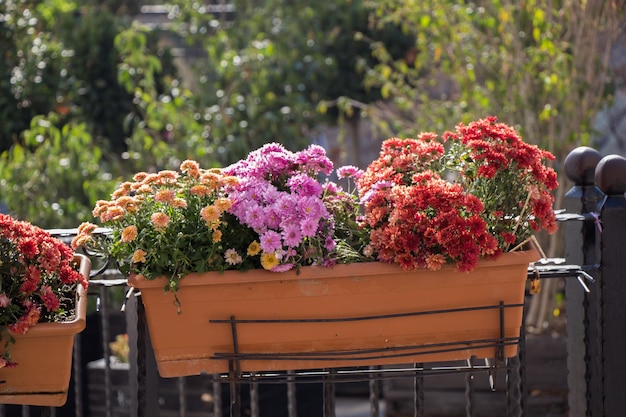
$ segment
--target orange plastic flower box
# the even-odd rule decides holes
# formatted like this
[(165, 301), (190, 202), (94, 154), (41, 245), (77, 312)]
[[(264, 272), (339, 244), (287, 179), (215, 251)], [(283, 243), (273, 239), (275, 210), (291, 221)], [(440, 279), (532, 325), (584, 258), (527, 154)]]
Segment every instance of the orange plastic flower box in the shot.
[(436, 271), (425, 270), (405, 271), (398, 266), (375, 262), (340, 265), (331, 268), (309, 267), (282, 273), (255, 270), (244, 272), (189, 274), (181, 280), (177, 295), (183, 312), (179, 315), (173, 293), (164, 291), (166, 279), (147, 280), (132, 274), (128, 283), (140, 290), (160, 376), (171, 377), (209, 373), (226, 373), (233, 364), (243, 372), (315, 369), (461, 360), (474, 356), (483, 358), (510, 357), (517, 355), (523, 312), (525, 288), (529, 264), (540, 257), (535, 249), (528, 251), (508, 253), (495, 260), (484, 260), (470, 273), (457, 272), (452, 266)]
[[(25, 335), (15, 335), (16, 342), (11, 351), (12, 358), (18, 365), (12, 368), (7, 367), (0, 369), (0, 404), (17, 404), (43, 406), (62, 406), (66, 403), (72, 367), (72, 355), (75, 335), (79, 333), (85, 328), (86, 322), (87, 299), (86, 292), (82, 285), (78, 285), (77, 296), (76, 315), (73, 320), (59, 323), (39, 323), (31, 328)], [(88, 281), (92, 262), (85, 256), (77, 253), (74, 258), (80, 265), (79, 271)]]

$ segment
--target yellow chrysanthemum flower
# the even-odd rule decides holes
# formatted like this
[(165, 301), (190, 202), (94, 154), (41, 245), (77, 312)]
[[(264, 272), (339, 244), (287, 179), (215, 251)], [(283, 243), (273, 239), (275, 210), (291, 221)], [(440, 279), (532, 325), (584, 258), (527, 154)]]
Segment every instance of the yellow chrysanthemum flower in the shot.
[(265, 252), (261, 255), (261, 264), (263, 268), (267, 270), (271, 270), (279, 264), (279, 261), (275, 253), (271, 253)]
[(257, 255), (260, 251), (261, 250), (259, 242), (256, 241), (256, 240), (251, 243), (250, 244), (247, 249), (247, 255), (252, 256), (253, 256)]

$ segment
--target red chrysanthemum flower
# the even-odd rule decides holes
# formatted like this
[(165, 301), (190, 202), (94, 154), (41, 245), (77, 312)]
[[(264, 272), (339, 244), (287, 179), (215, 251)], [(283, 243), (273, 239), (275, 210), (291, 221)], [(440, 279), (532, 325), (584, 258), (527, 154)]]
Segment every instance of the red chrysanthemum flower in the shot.
[[(16, 220), (7, 215), (0, 214), (0, 278), (3, 284), (0, 305), (0, 332), (10, 331), (19, 334), (23, 334), (40, 321), (55, 321), (66, 316), (72, 307), (71, 301), (75, 296), (78, 282), (86, 288), (87, 284), (84, 276), (74, 268), (74, 253), (70, 247), (59, 239), (55, 239), (46, 231), (26, 222)], [(10, 346), (0, 356), (0, 367), (16, 365), (11, 361)]]
[(391, 138), (383, 142), (379, 157), (370, 164), (357, 183), (360, 197), (364, 204), (365, 223), (370, 229), (370, 246), (380, 261), (397, 263), (408, 269), (419, 267), (437, 269), (446, 263), (454, 263), (460, 271), (468, 271), (475, 267), (481, 257), (492, 258), (527, 240), (536, 229), (552, 232), (556, 229), (556, 221), (552, 205), (554, 200), (551, 191), (557, 187), (556, 172), (544, 164), (554, 158), (550, 153), (523, 141), (515, 129), (498, 121), (494, 116), (467, 124), (459, 124), (454, 132), (445, 132), (440, 139), (433, 133), (423, 133), (416, 139)]

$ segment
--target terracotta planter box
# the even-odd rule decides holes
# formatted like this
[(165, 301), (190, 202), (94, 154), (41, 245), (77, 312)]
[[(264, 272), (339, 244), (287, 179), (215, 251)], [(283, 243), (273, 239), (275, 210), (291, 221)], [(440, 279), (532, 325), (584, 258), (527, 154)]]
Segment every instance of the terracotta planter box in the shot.
[(147, 280), (140, 276), (130, 276), (129, 283), (140, 290), (160, 375), (166, 377), (229, 372), (229, 359), (243, 372), (256, 371), (296, 370), (459, 360), (475, 357), (494, 358), (497, 350), (508, 358), (517, 354), (528, 266), (540, 257), (535, 250), (505, 254), (496, 260), (483, 261), (471, 273), (458, 273), (452, 266), (436, 271), (404, 271), (398, 266), (374, 262), (336, 266), (332, 268), (304, 267), (298, 272), (274, 273), (260, 270), (197, 274), (189, 274), (181, 282), (178, 297), (182, 306), (182, 314), (178, 314), (173, 294), (164, 292), (165, 279)]
[[(13, 368), (0, 368), (0, 404), (18, 404), (44, 406), (62, 406), (66, 403), (72, 367), (72, 360), (74, 336), (84, 329), (86, 321), (87, 299), (86, 292), (79, 284), (77, 296), (76, 318), (71, 321), (59, 323), (40, 323), (33, 327), (24, 335), (15, 335), (16, 342), (12, 349), (12, 358), (19, 365)], [(76, 254), (75, 258), (80, 264), (80, 271), (86, 279), (90, 277), (91, 261), (84, 255)]]

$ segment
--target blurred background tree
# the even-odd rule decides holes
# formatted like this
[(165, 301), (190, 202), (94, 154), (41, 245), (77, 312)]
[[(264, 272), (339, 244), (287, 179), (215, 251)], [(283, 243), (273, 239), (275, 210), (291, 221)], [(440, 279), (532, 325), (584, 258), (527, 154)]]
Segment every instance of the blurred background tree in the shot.
[(516, 126), (527, 140), (547, 148), (561, 161), (573, 146), (590, 143), (593, 117), (602, 104), (612, 100), (616, 82), (610, 66), (610, 57), (616, 42), (626, 43), (626, 4), (623, 0), (607, 1), (482, 0), (470, 2), (429, 0), (417, 2), (384, 0), (371, 3), (378, 25), (398, 24), (404, 31), (416, 34), (411, 60), (395, 60), (383, 42), (371, 42), (373, 52), (382, 62), (368, 70), (367, 85), (379, 86), (384, 92), (385, 104), (367, 107), (370, 114), (386, 132), (414, 135), (416, 131), (431, 129), (440, 132), (460, 121), (466, 122), (488, 114), (498, 115), (501, 121)]
[[(410, 136), (425, 130), (440, 132), (454, 128), (455, 123), (492, 115), (519, 128), (526, 140), (540, 144), (557, 154), (557, 165), (572, 147), (590, 142), (594, 112), (610, 101), (616, 81), (608, 63), (613, 44), (624, 37), (624, 0), (601, 1), (485, 0), (470, 2), (427, 0), (416, 2), (407, 0), (281, 1), (276, 0), (216, 2), (194, 0), (150, 1), (124, 1), (6, 0), (0, 4), (0, 48), (5, 64), (0, 75), (0, 185), (4, 202), (11, 213), (49, 228), (83, 222), (97, 198), (105, 198), (117, 181), (139, 170), (174, 168), (185, 158), (195, 159), (205, 166), (228, 165), (266, 142), (277, 141), (296, 150), (316, 139), (319, 126), (338, 126), (339, 143), (347, 154), (363, 153), (366, 131), (374, 130), (377, 142), (391, 135)], [(341, 130), (351, 130), (350, 140), (341, 142)], [(63, 175), (50, 167), (55, 163), (67, 168)], [(75, 201), (60, 197), (60, 190), (75, 196)], [(79, 148), (70, 144), (74, 136), (80, 137)], [(360, 158), (364, 165), (370, 156)]]
[[(104, 198), (118, 180), (140, 170), (174, 168), (185, 158), (197, 159), (205, 166), (230, 164), (266, 142), (278, 141), (295, 150), (311, 142), (311, 130), (321, 123), (335, 123), (337, 117), (358, 120), (358, 112), (322, 114), (316, 110), (320, 100), (334, 100), (345, 94), (370, 104), (381, 98), (379, 89), (363, 86), (363, 75), (355, 67), (375, 64), (367, 42), (353, 38), (355, 32), (367, 33), (370, 38), (395, 43), (402, 52), (413, 40), (395, 29), (373, 27), (362, 1), (349, 1), (340, 7), (331, 0), (311, 5), (308, 1), (281, 2), (273, 0), (252, 6), (242, 1), (229, 4), (237, 13), (211, 12), (203, 1), (177, 1), (165, 6), (167, 22), (151, 26), (135, 24), (140, 2), (123, 1), (87, 2), (11, 0), (0, 5), (5, 27), (2, 53), (8, 65), (1, 81), (3, 102), (0, 118), (0, 168), (3, 199), (11, 213), (48, 228), (83, 222), (96, 198)], [(66, 161), (66, 152), (73, 152), (65, 133), (73, 134), (80, 128), (82, 152), (100, 163), (102, 176), (95, 171), (72, 169), (75, 180), (50, 175), (55, 161)], [(173, 64), (172, 49), (179, 48), (178, 39), (184, 39), (184, 51), (197, 53), (194, 72), (182, 80)], [(77, 186), (66, 190), (86, 205), (67, 207), (55, 191), (68, 185)], [(38, 175), (25, 182), (28, 172)], [(60, 135), (61, 139), (57, 144), (48, 143)]]
[[(132, 26), (131, 16), (114, 14), (120, 11), (137, 11), (136, 2), (97, 2), (76, 2), (60, 0), (8, 0), (0, 4), (0, 51), (5, 63), (0, 78), (0, 173), (1, 201), (9, 213), (47, 228), (74, 227), (83, 221), (92, 220), (91, 211), (96, 200), (106, 198), (120, 178), (136, 167), (125, 162), (132, 158), (130, 138), (134, 129), (130, 115), (137, 113), (136, 95), (118, 80), (118, 69), (124, 57), (116, 47), (115, 40), (118, 35)], [(158, 47), (158, 33), (150, 33), (145, 36), (146, 46), (141, 53), (153, 55), (159, 62), (159, 73), (154, 83), (155, 95), (169, 88), (168, 80), (175, 77), (176, 71), (168, 51)]]
[(365, 34), (368, 38), (387, 44), (392, 57), (398, 58), (412, 45), (413, 38), (402, 33), (398, 26), (382, 24), (378, 27), (370, 20), (369, 11), (361, 0), (351, 0), (343, 2), (324, 0), (313, 3), (307, 0), (286, 1), (272, 0), (251, 3), (244, 0), (232, 1), (235, 12), (231, 19), (218, 19), (220, 13), (208, 14), (204, 2), (179, 0), (168, 9), (178, 22), (177, 33), (182, 34), (189, 45), (199, 45), (207, 56), (198, 62), (195, 89), (198, 93), (199, 106), (206, 109), (205, 122), (210, 125), (210, 138), (219, 148), (221, 161), (228, 163), (243, 157), (250, 151), (269, 141), (281, 142), (289, 148), (299, 148), (311, 142), (312, 131), (322, 123), (336, 123), (337, 119), (359, 120), (359, 112), (321, 112), (316, 109), (321, 101), (335, 101), (346, 95), (365, 103), (372, 103), (381, 99), (380, 88), (363, 85), (365, 74), (357, 68), (376, 65), (377, 61), (371, 54), (369, 41), (356, 39), (355, 34)]

